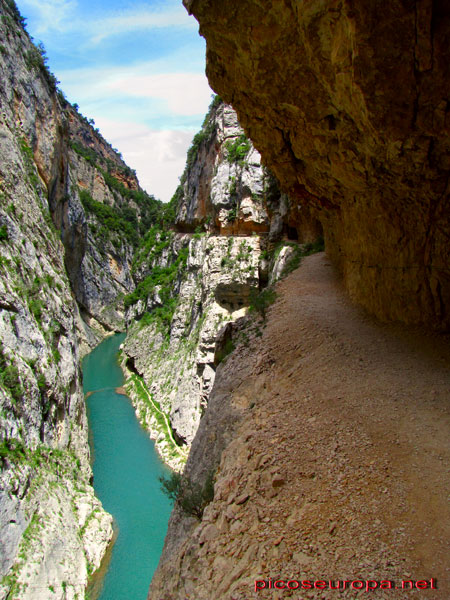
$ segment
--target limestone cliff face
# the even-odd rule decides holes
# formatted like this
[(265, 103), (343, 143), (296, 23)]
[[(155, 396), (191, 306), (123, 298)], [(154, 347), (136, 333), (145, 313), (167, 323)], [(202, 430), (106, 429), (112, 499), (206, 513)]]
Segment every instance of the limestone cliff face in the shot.
[(129, 329), (124, 348), (124, 363), (134, 375), (144, 378), (128, 388), (140, 418), (151, 431), (164, 458), (174, 467), (180, 468), (196, 432), (213, 386), (217, 362), (214, 355), (216, 336), (226, 323), (234, 321), (247, 312), (251, 296), (267, 283), (269, 264), (261, 259), (270, 235), (277, 240), (283, 233), (283, 228), (276, 225), (270, 230), (269, 214), (278, 216), (284, 205), (273, 178), (261, 165), (260, 157), (244, 134), (231, 107), (215, 99), (201, 131), (195, 138), (188, 155), (187, 167), (176, 195), (178, 203), (175, 232), (149, 234), (148, 242), (137, 255), (134, 270), (138, 285), (130, 301), (128, 320), (141, 319)]
[(90, 573), (98, 567), (112, 535), (111, 518), (103, 510), (92, 489), (86, 418), (80, 367), (81, 355), (100, 338), (90, 325), (101, 332), (123, 326), (123, 307), (119, 298), (134, 287), (129, 269), (140, 226), (145, 227), (154, 202), (139, 190), (135, 176), (85, 119), (68, 105), (45, 66), (44, 58), (25, 32), (13, 1), (0, 1), (0, 157), (0, 412), (0, 598), (47, 600), (50, 592), (54, 599), (83, 597)]
[(200, 225), (206, 227), (209, 231), (221, 234), (239, 234), (269, 231), (269, 220), (267, 210), (267, 193), (271, 179), (270, 174), (262, 168), (260, 155), (246, 137), (235, 112), (231, 107), (216, 99), (212, 106), (201, 131), (195, 138), (188, 155), (188, 167), (183, 177), (178, 193), (179, 200), (176, 224), (179, 229), (192, 231)]
[(140, 234), (144, 233), (150, 223), (152, 211), (160, 203), (141, 191), (135, 175), (103, 138), (71, 106), (66, 106), (64, 116), (67, 129), (67, 175), (60, 184), (65, 188), (65, 195), (54, 210), (57, 214), (57, 226), (61, 228), (66, 249), (66, 264), (73, 288), (84, 318), (92, 327), (109, 330), (123, 327), (123, 311), (122, 296), (133, 289), (134, 285), (130, 270), (134, 251), (138, 244)]
[[(261, 249), (259, 237), (229, 237), (206, 234), (189, 240), (186, 234), (178, 234), (173, 241), (186, 244), (186, 263), (173, 287), (177, 300), (169, 330), (164, 329), (158, 321), (147, 324), (145, 318), (133, 325), (129, 331), (124, 346), (124, 351), (128, 357), (128, 364), (142, 376), (148, 391), (167, 415), (177, 443), (190, 446), (209, 397), (215, 378), (214, 350), (217, 333), (227, 323), (243, 315), (248, 307), (251, 290), (257, 290), (259, 285), (258, 266)], [(130, 396), (137, 402), (138, 416), (159, 439), (160, 450), (169, 463), (176, 466), (186, 453), (182, 451), (180, 457), (171, 455), (176, 448), (169, 444), (164, 433), (158, 430), (158, 423), (152, 407), (148, 402), (139, 402), (130, 389)], [(156, 307), (159, 301), (155, 298)]]
[(56, 91), (54, 77), (47, 70), (44, 57), (10, 15), (6, 2), (3, 18), (4, 43), (1, 54), (3, 81), (2, 92), (3, 123), (14, 130), (16, 139), (27, 156), (28, 169), (36, 169), (35, 177), (44, 190), (53, 224), (59, 230), (64, 248), (64, 262), (75, 296), (86, 322), (102, 331), (123, 327), (123, 307), (120, 303), (120, 296), (130, 291), (134, 285), (130, 272), (133, 249), (138, 243), (139, 234), (144, 232), (149, 225), (149, 216), (158, 202), (141, 191), (135, 175), (112, 148), (78, 111), (66, 102), (61, 91)]
[(381, 8), (370, 1), (310, 2), (255, 0), (184, 0), (185, 7), (200, 21), (200, 32), (207, 40), (207, 73), (212, 87), (236, 109), (240, 121), (294, 205), (291, 223), (301, 236), (305, 221), (318, 219), (324, 230), (327, 252), (341, 270), (351, 296), (378, 317), (415, 323), (423, 322), (446, 330), (450, 325), (449, 180), (450, 159), (448, 82), (450, 75), (450, 12), (445, 1), (407, 3), (396, 0)]

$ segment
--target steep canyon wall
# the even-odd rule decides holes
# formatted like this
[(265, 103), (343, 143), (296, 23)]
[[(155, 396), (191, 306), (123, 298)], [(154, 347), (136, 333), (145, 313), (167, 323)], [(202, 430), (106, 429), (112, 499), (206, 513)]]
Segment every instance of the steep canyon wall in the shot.
[(89, 575), (98, 567), (112, 535), (111, 517), (104, 512), (91, 487), (86, 415), (82, 388), (80, 364), (81, 356), (100, 340), (105, 332), (124, 327), (123, 296), (135, 287), (129, 269), (139, 236), (159, 204), (141, 191), (133, 173), (84, 117), (66, 101), (47, 65), (44, 52), (32, 44), (14, 2), (0, 1), (0, 273), (0, 466), (0, 597), (29, 599), (66, 598), (83, 598)]
[[(162, 455), (174, 468), (181, 469), (207, 404), (214, 382), (217, 361), (215, 354), (216, 336), (225, 325), (245, 315), (251, 303), (252, 294), (258, 294), (271, 277), (278, 278), (295, 253), (295, 248), (288, 246), (282, 248), (283, 227), (280, 213), (286, 210), (286, 200), (282, 196), (272, 175), (262, 167), (259, 154), (245, 135), (232, 108), (216, 98), (188, 153), (187, 165), (175, 197), (177, 208), (174, 231), (151, 231), (136, 255), (133, 270), (137, 286), (135, 292), (125, 299), (128, 305), (127, 321), (130, 326), (124, 346), (124, 367), (129, 370), (130, 380), (127, 388), (135, 404), (139, 418), (150, 430)], [(268, 247), (273, 248), (278, 241), (277, 260), (270, 261)]]

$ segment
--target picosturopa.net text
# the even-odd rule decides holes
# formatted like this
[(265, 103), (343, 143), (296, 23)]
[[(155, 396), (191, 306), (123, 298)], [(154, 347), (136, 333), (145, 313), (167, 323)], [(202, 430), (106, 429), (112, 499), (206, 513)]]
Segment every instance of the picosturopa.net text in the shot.
[(405, 590), (430, 589), (437, 589), (437, 581), (434, 577), (428, 580), (403, 580), (400, 582), (395, 582), (391, 580), (297, 580), (286, 580), (269, 578), (266, 580), (255, 580), (255, 591), (261, 591), (266, 589), (289, 590), (304, 590), (319, 589), (323, 590), (328, 589), (341, 591), (346, 589), (361, 590), (368, 592), (378, 589), (401, 589)]

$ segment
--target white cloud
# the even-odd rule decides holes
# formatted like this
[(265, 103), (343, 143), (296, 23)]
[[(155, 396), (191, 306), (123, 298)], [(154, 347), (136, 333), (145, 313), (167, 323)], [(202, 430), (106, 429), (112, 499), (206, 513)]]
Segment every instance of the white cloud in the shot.
[(126, 163), (132, 168), (136, 170), (141, 186), (149, 193), (166, 202), (170, 200), (178, 184), (178, 179), (181, 175), (185, 165), (187, 149), (190, 145), (195, 131), (164, 130), (157, 131), (140, 124), (99, 118), (96, 123), (104, 136), (112, 145), (120, 150)]
[(70, 97), (74, 97), (81, 106), (102, 99), (102, 110), (107, 110), (109, 104), (123, 107), (132, 98), (147, 99), (149, 104), (145, 109), (149, 118), (153, 117), (151, 101), (159, 103), (157, 109), (163, 119), (171, 115), (178, 115), (191, 116), (201, 114), (206, 111), (212, 93), (205, 75), (201, 73), (151, 73), (155, 68), (155, 63), (144, 63), (127, 68), (119, 67), (84, 69), (59, 72), (58, 76), (62, 83), (62, 87)]
[(63, 30), (72, 22), (72, 17), (77, 7), (77, 0), (21, 0), (20, 4), (31, 11), (36, 21), (36, 33), (40, 35), (52, 30)]
[(35, 32), (39, 35), (52, 31), (77, 34), (81, 40), (88, 38), (90, 44), (97, 44), (108, 38), (119, 35), (123, 36), (141, 30), (145, 30), (180, 27), (192, 29), (197, 27), (196, 22), (187, 12), (181, 4), (174, 4), (170, 7), (160, 8), (152, 8), (135, 6), (127, 10), (105, 10), (101, 18), (82, 18), (77, 0), (20, 0), (20, 4), (26, 13), (32, 15), (35, 21)]
[(196, 115), (199, 111), (199, 106), (207, 105), (211, 95), (211, 91), (204, 75), (199, 73), (179, 73), (136, 75), (125, 73), (118, 73), (116, 78), (112, 78), (106, 84), (106, 88), (119, 94), (130, 96), (146, 98), (156, 98), (165, 101), (169, 109), (174, 113), (184, 115)]
[(196, 28), (196, 23), (188, 14), (181, 4), (177, 8), (160, 11), (140, 10), (132, 12), (123, 12), (118, 15), (105, 18), (101, 23), (95, 22), (89, 24), (89, 29), (92, 33), (91, 42), (98, 43), (109, 37), (116, 35), (124, 35), (138, 30), (160, 28), (179, 27)]

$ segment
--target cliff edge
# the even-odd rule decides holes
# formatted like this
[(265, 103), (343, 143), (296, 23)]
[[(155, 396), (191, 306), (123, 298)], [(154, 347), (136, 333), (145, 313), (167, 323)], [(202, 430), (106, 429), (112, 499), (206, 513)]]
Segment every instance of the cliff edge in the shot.
[[(300, 267), (277, 286), (278, 299), (268, 311), (267, 324), (260, 334), (261, 323), (243, 329), (248, 336), (218, 368), (214, 388), (191, 450), (185, 472), (191, 481), (202, 484), (212, 470), (215, 474), (214, 500), (206, 507), (201, 521), (176, 507), (171, 517), (163, 554), (148, 595), (150, 600), (209, 600), (214, 597), (241, 600), (282, 597), (333, 598), (337, 592), (327, 589), (268, 589), (269, 580), (333, 581), (344, 597), (354, 597), (357, 587), (343, 590), (343, 581), (378, 581), (377, 598), (405, 598), (402, 581), (428, 580), (428, 592), (422, 587), (420, 598), (448, 599), (448, 548), (450, 515), (446, 497), (449, 481), (444, 466), (450, 457), (448, 400), (450, 353), (444, 339), (404, 327), (380, 325), (351, 304), (324, 253), (305, 258)], [(438, 581), (438, 589), (431, 590), (431, 577)]]

